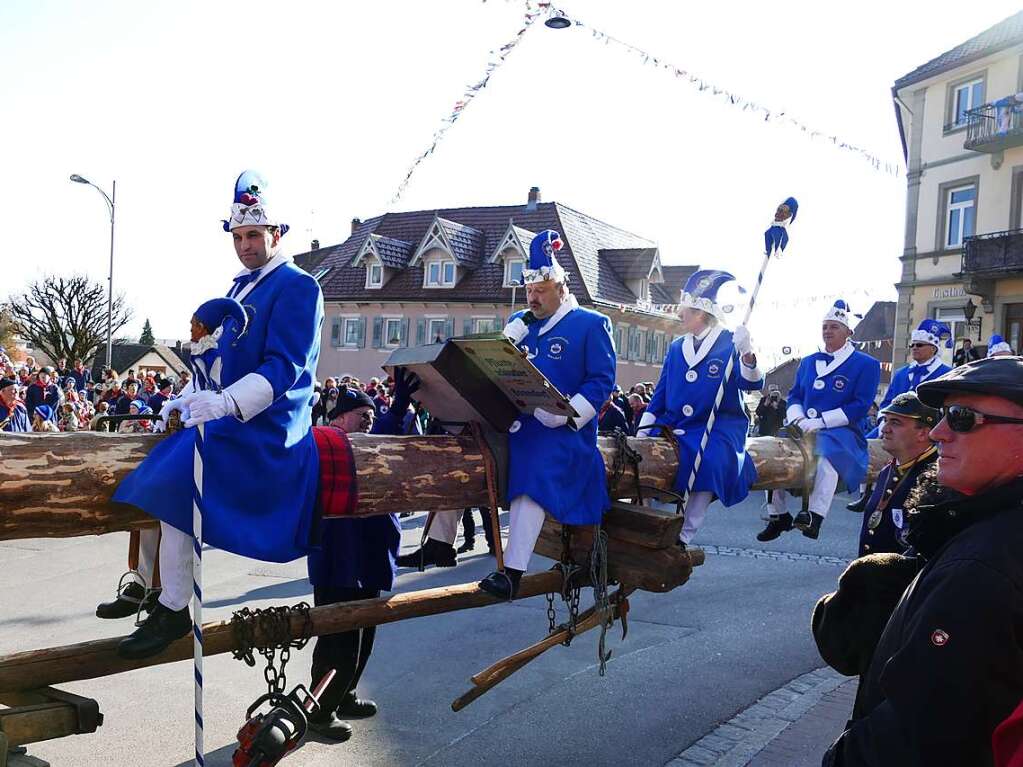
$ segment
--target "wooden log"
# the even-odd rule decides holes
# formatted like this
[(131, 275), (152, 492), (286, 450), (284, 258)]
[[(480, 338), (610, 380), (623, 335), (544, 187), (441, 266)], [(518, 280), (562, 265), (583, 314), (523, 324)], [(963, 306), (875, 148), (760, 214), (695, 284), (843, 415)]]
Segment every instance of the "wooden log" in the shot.
[(71, 735), (93, 733), (103, 722), (103, 717), (95, 700), (47, 687), (27, 693), (9, 693), (0, 699), (9, 708), (0, 708), (0, 732), (6, 737), (8, 746), (18, 746)]
[[(175, 642), (161, 655), (143, 660), (127, 661), (116, 656), (116, 649), (123, 636), (0, 656), (0, 693), (29, 690), (45, 686), (121, 673), (140, 668), (192, 658), (192, 638), (190, 634)], [(473, 583), (397, 594), (379, 598), (310, 608), (313, 636), (336, 633), (408, 619), (495, 604), (500, 602)], [(228, 652), (237, 648), (229, 620), (204, 624), (204, 654), (208, 656)], [(523, 576), (519, 589), (519, 599), (546, 593), (556, 593), (561, 590), (562, 578), (560, 572), (549, 571)], [(301, 631), (301, 620), (296, 616), (291, 623), (293, 632)]]
[[(89, 535), (144, 527), (154, 522), (137, 508), (109, 502), (116, 486), (147, 454), (163, 435), (131, 435), (80, 432), (56, 434), (0, 434), (0, 540)], [(447, 510), (489, 505), (483, 457), (473, 437), (401, 437), (352, 435), (359, 490), (358, 517), (409, 510)], [(761, 476), (754, 488), (764, 489), (802, 486), (803, 458), (793, 441), (767, 437), (750, 439), (747, 446)], [(662, 489), (670, 487), (677, 469), (675, 454), (667, 439), (630, 439), (630, 445), (641, 454), (640, 479), (643, 484)], [(612, 490), (613, 497), (631, 497), (635, 485), (631, 470), (625, 471)], [(888, 458), (876, 440), (871, 445), (871, 472), (873, 477)], [(607, 466), (613, 466), (616, 449), (610, 437), (598, 441)]]

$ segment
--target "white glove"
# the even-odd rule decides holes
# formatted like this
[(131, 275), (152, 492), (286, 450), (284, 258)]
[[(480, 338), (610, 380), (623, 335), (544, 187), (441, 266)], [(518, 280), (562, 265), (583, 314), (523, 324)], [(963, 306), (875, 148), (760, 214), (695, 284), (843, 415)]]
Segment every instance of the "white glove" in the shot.
[(811, 433), (827, 427), (822, 418), (806, 418), (798, 422), (799, 428), (805, 433)]
[(192, 427), (230, 415), (234, 415), (238, 411), (234, 400), (228, 392), (200, 391), (185, 398), (190, 411), (190, 416), (185, 422), (185, 427)]
[(556, 428), (564, 426), (568, 423), (568, 417), (550, 413), (540, 408), (536, 408), (533, 414), (536, 419), (542, 424), (548, 428)]
[(745, 326), (741, 325), (733, 332), (733, 343), (738, 352), (740, 357), (748, 353), (752, 352), (752, 346), (750, 332)]
[(160, 422), (163, 426), (159, 430), (161, 432), (165, 430), (170, 416), (172, 412), (180, 412), (182, 421), (187, 421), (190, 416), (187, 399), (191, 395), (188, 395), (165, 402), (161, 410), (160, 417)]
[(505, 326), (502, 332), (508, 338), (516, 345), (528, 334), (528, 325), (520, 318), (516, 318)]

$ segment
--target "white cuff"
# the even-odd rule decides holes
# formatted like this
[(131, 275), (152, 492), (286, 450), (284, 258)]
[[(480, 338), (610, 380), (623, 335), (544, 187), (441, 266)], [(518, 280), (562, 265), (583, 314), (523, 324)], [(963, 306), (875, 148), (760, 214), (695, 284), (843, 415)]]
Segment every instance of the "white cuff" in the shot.
[(791, 423), (798, 419), (805, 417), (805, 412), (801, 404), (795, 403), (796, 404), (789, 405), (786, 412), (786, 422)]
[(837, 408), (828, 411), (822, 412), (820, 416), (827, 428), (836, 428), (848, 425), (849, 422), (846, 414), (841, 408)]
[(749, 367), (742, 363), (741, 362), (740, 369), (742, 378), (750, 382), (760, 382), (763, 378), (763, 374), (758, 366)]
[[(644, 411), (642, 415), (638, 426), (637, 427), (637, 436), (642, 429), (643, 430), (647, 427), (656, 423), (656, 416), (652, 413), (648, 411)], [(646, 436), (649, 436), (648, 431)]]
[(504, 327), (503, 334), (516, 345), (528, 334), (528, 327), (524, 321), (520, 318), (515, 318)]
[(269, 381), (263, 376), (257, 373), (250, 373), (233, 384), (224, 391), (235, 401), (239, 418), (243, 422), (247, 422), (269, 407), (273, 401), (273, 389)]
[(578, 393), (571, 397), (569, 401), (573, 408), (579, 413), (579, 417), (570, 418), (569, 423), (570, 427), (577, 431), (587, 424), (596, 414), (596, 411), (588, 400), (582, 394)]

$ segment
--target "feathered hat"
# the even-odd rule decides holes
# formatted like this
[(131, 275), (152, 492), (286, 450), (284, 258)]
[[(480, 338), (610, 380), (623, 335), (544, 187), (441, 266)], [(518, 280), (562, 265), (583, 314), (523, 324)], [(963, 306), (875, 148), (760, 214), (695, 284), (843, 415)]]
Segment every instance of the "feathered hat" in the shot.
[(731, 310), (731, 306), (720, 303), (717, 296), (719, 289), (725, 284), (736, 279), (733, 274), (719, 270), (700, 270), (690, 276), (682, 289), (680, 303), (682, 307), (698, 309), (708, 313), (722, 321), (726, 313)]
[(226, 233), (234, 229), (247, 226), (273, 226), (278, 227), (282, 236), (288, 231), (289, 227), (276, 219), (267, 210), (265, 197), (266, 183), (256, 171), (248, 170), (242, 172), (236, 180), (230, 218), (223, 221), (223, 228)]
[(862, 315), (853, 313), (845, 300), (839, 298), (829, 309), (821, 322), (834, 321), (840, 323), (852, 330), (852, 318), (862, 319)]
[(939, 349), (943, 341), (946, 348), (952, 348), (952, 332), (950, 327), (946, 323), (933, 319), (924, 319), (912, 333), (910, 343), (924, 343), (932, 345)]
[(239, 336), (245, 333), (248, 318), (244, 307), (234, 298), (216, 298), (204, 302), (194, 313), (195, 318), (203, 324), (211, 332), (215, 330), (229, 317), (234, 319), (239, 329)]
[(997, 354), (1012, 354), (1012, 348), (1004, 339), (1000, 334), (993, 334), (988, 341), (987, 357), (991, 357)]
[(567, 283), (567, 275), (565, 271), (558, 263), (555, 257), (556, 253), (563, 248), (564, 244), (560, 234), (553, 230), (545, 230), (536, 235), (531, 242), (528, 264), (523, 271), (522, 280), (524, 285), (533, 284), (550, 280), (559, 283)]

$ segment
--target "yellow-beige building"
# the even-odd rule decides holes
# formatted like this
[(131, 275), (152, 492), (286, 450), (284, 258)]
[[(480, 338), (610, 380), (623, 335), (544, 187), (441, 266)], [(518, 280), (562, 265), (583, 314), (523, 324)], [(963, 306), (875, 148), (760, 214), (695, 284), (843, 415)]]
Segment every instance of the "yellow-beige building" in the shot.
[(958, 350), (964, 337), (983, 347), (991, 333), (1001, 333), (1017, 353), (1023, 341), (1023, 15), (1021, 11), (896, 80), (893, 89), (896, 115), (907, 166), (907, 214), (894, 343), (894, 362), (897, 367), (906, 361), (909, 334), (924, 318), (936, 318), (950, 323)]

